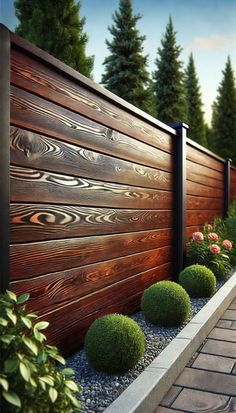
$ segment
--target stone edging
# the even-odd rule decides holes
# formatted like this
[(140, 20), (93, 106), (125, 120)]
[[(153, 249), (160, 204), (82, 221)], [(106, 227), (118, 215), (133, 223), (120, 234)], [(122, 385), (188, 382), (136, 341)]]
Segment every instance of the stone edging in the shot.
[(209, 333), (211, 331), (236, 295), (236, 270), (232, 276), (196, 315), (181, 331), (171, 342), (153, 361), (133, 382), (103, 413), (153, 413), (166, 393), (173, 384), (188, 362)]

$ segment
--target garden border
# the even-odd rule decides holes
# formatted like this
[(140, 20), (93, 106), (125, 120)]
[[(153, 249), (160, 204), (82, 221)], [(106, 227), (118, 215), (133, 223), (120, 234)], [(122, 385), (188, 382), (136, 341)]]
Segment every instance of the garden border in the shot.
[(185, 327), (181, 331), (176, 337), (154, 360), (139, 376), (103, 413), (153, 413), (164, 396), (173, 384), (183, 369), (220, 318), (236, 295), (236, 270), (234, 269), (232, 276)]

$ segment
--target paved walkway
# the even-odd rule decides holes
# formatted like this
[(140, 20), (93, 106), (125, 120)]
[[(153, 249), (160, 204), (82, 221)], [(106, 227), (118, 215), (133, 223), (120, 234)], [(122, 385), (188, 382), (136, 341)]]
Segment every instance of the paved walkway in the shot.
[(210, 413), (227, 412), (236, 413), (236, 298), (234, 300), (203, 343), (161, 402), (155, 413), (176, 413), (180, 412), (197, 413)]

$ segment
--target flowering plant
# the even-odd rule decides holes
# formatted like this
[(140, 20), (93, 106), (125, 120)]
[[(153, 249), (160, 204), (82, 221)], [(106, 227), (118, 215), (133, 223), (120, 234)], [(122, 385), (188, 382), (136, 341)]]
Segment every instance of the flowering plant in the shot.
[(189, 240), (187, 248), (187, 261), (189, 265), (196, 264), (204, 265), (211, 269), (215, 275), (219, 279), (225, 279), (227, 276), (231, 268), (230, 261), (230, 253), (233, 247), (232, 242), (226, 239), (222, 240), (218, 234), (214, 232), (214, 227), (210, 224), (205, 224), (202, 232), (197, 231), (193, 233)]

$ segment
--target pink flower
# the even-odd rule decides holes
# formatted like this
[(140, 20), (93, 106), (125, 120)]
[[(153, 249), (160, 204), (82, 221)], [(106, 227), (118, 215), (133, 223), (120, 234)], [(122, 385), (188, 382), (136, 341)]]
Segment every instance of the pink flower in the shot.
[(210, 251), (212, 254), (216, 254), (220, 252), (220, 247), (218, 245), (214, 244), (213, 243), (210, 247)]
[(224, 240), (222, 244), (223, 244), (224, 248), (230, 250), (232, 249), (232, 243), (228, 240)]
[(210, 224), (209, 223), (207, 227), (208, 229), (209, 230), (210, 230), (214, 227)]
[(203, 241), (204, 238), (203, 233), (199, 232), (194, 232), (192, 235), (192, 239), (195, 241)]
[(208, 239), (213, 241), (217, 241), (218, 239), (218, 235), (215, 233), (212, 232), (208, 234)]

